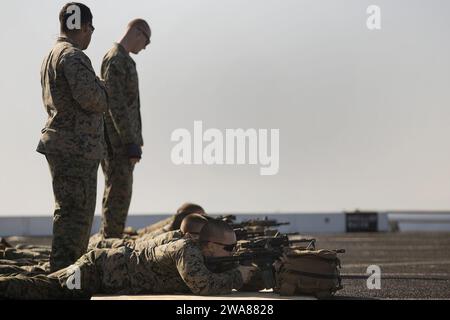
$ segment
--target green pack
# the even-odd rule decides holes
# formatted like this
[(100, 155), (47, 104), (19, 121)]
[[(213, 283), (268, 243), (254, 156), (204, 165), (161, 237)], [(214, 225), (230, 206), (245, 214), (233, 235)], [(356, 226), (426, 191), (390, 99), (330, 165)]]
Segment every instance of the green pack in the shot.
[(318, 298), (329, 298), (335, 294), (335, 292), (343, 288), (341, 282), (340, 270), (341, 266), (340, 261), (335, 251), (325, 250), (305, 250), (289, 248), (275, 268), (276, 282), (277, 283), (275, 291), (282, 295), (290, 296), (295, 295), (312, 295)]

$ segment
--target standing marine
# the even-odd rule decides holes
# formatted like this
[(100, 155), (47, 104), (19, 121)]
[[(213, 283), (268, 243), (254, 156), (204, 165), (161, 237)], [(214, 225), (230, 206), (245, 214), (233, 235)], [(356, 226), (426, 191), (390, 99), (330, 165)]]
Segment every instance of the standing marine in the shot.
[(142, 133), (142, 127), (138, 75), (135, 62), (129, 53), (137, 54), (150, 44), (151, 30), (148, 23), (141, 19), (135, 19), (129, 23), (125, 34), (119, 42), (114, 44), (112, 48), (104, 57), (101, 70), (101, 75), (105, 82), (109, 96), (109, 110), (105, 115), (106, 137), (111, 147), (106, 158), (101, 163), (105, 178), (105, 188), (103, 200), (103, 215), (101, 233), (104, 238), (118, 238), (122, 237), (132, 197), (133, 175), (136, 163), (140, 162), (142, 155), (142, 148), (144, 144)]
[(107, 108), (107, 92), (103, 84), (97, 77), (89, 59), (83, 51), (88, 48), (94, 29), (92, 12), (84, 4), (72, 2), (65, 5), (60, 12), (60, 36), (53, 48), (43, 62), (41, 72), (42, 98), (48, 117), (37, 150), (46, 156), (51, 174), (55, 204), (52, 249), (50, 259), (51, 270), (55, 271), (71, 265), (86, 252), (96, 204), (97, 173), (100, 161), (105, 157), (105, 149), (103, 115)]

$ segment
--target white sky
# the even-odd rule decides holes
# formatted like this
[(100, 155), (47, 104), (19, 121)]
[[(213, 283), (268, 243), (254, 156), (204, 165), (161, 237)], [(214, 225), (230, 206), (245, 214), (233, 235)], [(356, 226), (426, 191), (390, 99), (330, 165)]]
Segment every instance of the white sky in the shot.
[[(307, 0), (203, 0), (109, 1), (84, 1), (93, 11), (96, 30), (90, 48), (86, 51), (98, 72), (103, 55), (119, 37), (128, 21), (136, 17), (144, 17), (152, 23), (153, 35), (151, 47), (136, 58), (140, 79), (145, 146), (144, 160), (136, 169), (132, 213), (172, 212), (184, 201), (199, 202), (210, 212), (335, 211), (347, 209), (450, 209), (450, 2), (443, 0), (420, 1), (416, 0)], [(0, 13), (1, 69), (0, 88), (0, 136), (1, 142), (0, 215), (52, 215), (53, 206), (50, 174), (44, 157), (34, 151), (46, 119), (41, 99), (39, 72), (42, 60), (53, 44), (58, 34), (57, 14), (65, 1), (35, 1), (10, 1), (3, 4)], [(169, 137), (176, 128), (187, 128), (192, 131), (194, 120), (202, 120), (205, 128), (247, 128), (280, 129), (280, 173), (271, 177), (259, 176), (259, 166), (174, 166), (169, 158), (173, 144)], [(375, 3), (382, 8), (382, 30), (373, 32), (366, 28), (366, 7)], [(98, 210), (103, 189), (103, 176), (99, 171)]]

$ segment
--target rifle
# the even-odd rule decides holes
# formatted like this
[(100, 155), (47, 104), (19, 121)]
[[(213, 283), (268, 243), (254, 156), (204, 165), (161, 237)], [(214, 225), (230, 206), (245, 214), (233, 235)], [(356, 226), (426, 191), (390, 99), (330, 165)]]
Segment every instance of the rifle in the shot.
[(234, 228), (258, 227), (268, 228), (272, 227), (276, 227), (284, 225), (288, 225), (291, 223), (289, 222), (283, 222), (279, 223), (277, 220), (273, 219), (269, 219), (266, 216), (264, 220), (256, 219), (251, 219), (243, 221), (239, 223), (233, 223), (232, 226)]
[(234, 268), (238, 265), (252, 265), (258, 267), (262, 280), (265, 289), (274, 288), (275, 284), (274, 268), (273, 265), (276, 260), (280, 259), (283, 253), (281, 248), (276, 249), (257, 249), (251, 252), (241, 252), (229, 257), (205, 257), (205, 265), (213, 272), (222, 272)]
[(238, 229), (234, 229), (235, 234), (238, 241), (242, 240), (246, 240), (251, 239), (256, 237), (265, 236), (265, 232), (263, 231), (252, 231), (245, 228), (236, 228)]
[[(239, 265), (251, 265), (256, 266), (259, 270), (259, 276), (263, 287), (257, 290), (274, 288), (275, 284), (274, 268), (273, 264), (283, 256), (285, 248), (301, 243), (309, 243), (304, 247), (299, 247), (300, 250), (315, 250), (315, 239), (307, 239), (289, 240), (288, 236), (279, 234), (274, 237), (261, 237), (246, 241), (240, 241), (238, 244), (238, 250), (235, 255), (227, 257), (205, 257), (205, 264), (211, 272), (220, 273), (235, 268)], [(345, 253), (344, 249), (334, 250), (337, 253)]]
[(315, 245), (316, 239), (300, 239), (290, 240), (287, 235), (282, 235), (278, 233), (277, 235), (273, 237), (263, 236), (257, 237), (251, 240), (241, 241), (238, 244), (239, 249), (246, 249), (250, 250), (266, 248), (269, 249), (274, 248), (278, 249), (283, 247), (296, 246), (301, 243), (307, 243), (307, 246), (301, 248), (307, 250), (315, 250)]
[[(236, 228), (238, 229), (234, 229), (235, 234), (238, 241), (243, 240), (250, 240), (259, 237), (272, 236), (278, 236), (276, 235), (280, 233), (278, 231), (273, 229), (259, 228)], [(294, 235), (299, 235), (298, 231), (291, 233), (285, 233), (283, 234), (289, 236)]]
[(238, 265), (251, 265), (256, 266), (259, 270), (259, 276), (264, 288), (259, 289), (269, 289), (275, 287), (275, 281), (273, 264), (276, 260), (280, 259), (283, 254), (283, 249), (292, 245), (303, 243), (309, 243), (303, 250), (315, 250), (315, 239), (307, 239), (289, 240), (288, 236), (278, 234), (274, 237), (261, 236), (251, 240), (240, 241), (238, 244), (238, 251), (234, 256), (226, 257), (209, 257), (205, 258), (205, 264), (212, 272), (222, 272), (234, 268)]
[(236, 219), (236, 216), (234, 215), (223, 215), (219, 216), (215, 219), (223, 221), (229, 224), (234, 224)]

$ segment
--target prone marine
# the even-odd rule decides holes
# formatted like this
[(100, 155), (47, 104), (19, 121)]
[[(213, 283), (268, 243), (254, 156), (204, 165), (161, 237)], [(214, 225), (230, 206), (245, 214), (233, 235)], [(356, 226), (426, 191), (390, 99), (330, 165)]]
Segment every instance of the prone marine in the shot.
[(236, 237), (232, 228), (224, 222), (215, 220), (209, 220), (200, 231), (198, 241), (185, 237), (160, 246), (147, 248), (142, 251), (135, 251), (127, 247), (116, 249), (101, 249), (93, 250), (81, 257), (75, 264), (48, 275), (0, 277), (0, 297), (10, 299), (87, 299), (96, 294), (133, 294), (190, 293), (198, 295), (219, 295), (231, 293), (233, 289), (239, 289), (250, 280), (254, 267), (242, 266), (220, 273), (213, 273), (204, 265), (205, 257), (214, 257), (231, 256), (236, 246)]

